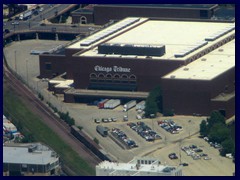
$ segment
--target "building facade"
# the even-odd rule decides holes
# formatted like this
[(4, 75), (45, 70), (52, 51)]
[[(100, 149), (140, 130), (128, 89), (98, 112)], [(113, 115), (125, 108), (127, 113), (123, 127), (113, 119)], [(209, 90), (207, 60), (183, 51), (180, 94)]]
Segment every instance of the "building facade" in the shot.
[(5, 144), (3, 147), (3, 175), (6, 176), (42, 176), (59, 175), (60, 173), (59, 156), (52, 150), (48, 147), (42, 144), (38, 143), (33, 143), (35, 144)]
[(155, 5), (149, 4), (93, 4), (95, 5), (90, 5), (82, 9), (82, 8), (77, 10), (72, 13), (72, 23), (79, 23), (83, 24), (88, 23), (94, 23), (97, 25), (102, 25), (107, 23), (111, 20), (119, 20), (123, 19), (127, 17), (138, 17), (161, 18), (174, 18), (205, 19), (209, 19), (213, 16), (215, 11), (219, 6), (216, 4), (153, 4)]
[[(66, 79), (73, 79), (72, 88), (77, 90), (71, 90), (70, 94), (65, 93), (65, 102), (74, 102), (77, 95), (71, 92), (82, 90), (90, 90), (140, 92), (148, 92), (160, 85), (163, 90), (163, 108), (166, 110), (172, 110), (177, 114), (186, 114), (190, 115), (195, 114), (208, 115), (213, 110), (220, 110), (227, 117), (232, 116), (235, 112), (235, 88), (234, 84), (235, 80), (235, 23), (229, 22), (220, 22), (205, 20), (164, 20), (160, 20), (145, 18), (135, 18), (125, 19), (70, 45), (65, 50), (65, 55), (58, 56), (50, 55), (40, 55), (40, 77), (49, 78), (66, 71)], [(103, 98), (109, 98), (106, 93)], [(92, 96), (87, 94), (86, 98)]]

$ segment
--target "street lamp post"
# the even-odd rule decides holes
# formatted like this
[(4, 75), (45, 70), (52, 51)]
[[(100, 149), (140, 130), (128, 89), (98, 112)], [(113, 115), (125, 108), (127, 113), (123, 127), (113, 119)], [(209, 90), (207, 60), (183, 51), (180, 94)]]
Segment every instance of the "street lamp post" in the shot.
[(39, 85), (38, 85), (40, 81), (39, 79), (37, 82), (37, 92), (38, 94), (38, 89)]
[(26, 71), (27, 83), (28, 85), (28, 58), (26, 61)]
[(17, 75), (17, 69), (16, 56), (16, 50), (14, 51), (15, 57), (15, 71)]

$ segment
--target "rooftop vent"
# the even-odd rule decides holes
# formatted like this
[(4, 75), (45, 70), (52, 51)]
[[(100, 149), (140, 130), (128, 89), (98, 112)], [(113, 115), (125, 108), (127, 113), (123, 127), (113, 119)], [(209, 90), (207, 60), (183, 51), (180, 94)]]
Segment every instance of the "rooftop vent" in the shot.
[(170, 78), (173, 79), (177, 76), (174, 75), (171, 75)]
[(201, 61), (206, 61), (207, 59), (206, 58), (202, 58)]
[(185, 68), (182, 70), (187, 71), (189, 70), (189, 68)]
[(217, 50), (220, 52), (221, 52), (225, 51), (222, 49)]
[(36, 145), (31, 145), (28, 147), (28, 151), (29, 153), (33, 152), (37, 149), (37, 145), (35, 144)]

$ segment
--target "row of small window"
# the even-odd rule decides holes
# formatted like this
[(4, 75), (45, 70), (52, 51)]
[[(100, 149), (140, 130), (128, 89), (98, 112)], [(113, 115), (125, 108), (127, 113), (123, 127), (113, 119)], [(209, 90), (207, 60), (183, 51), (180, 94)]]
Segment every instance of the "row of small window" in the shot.
[(94, 78), (105, 79), (131, 79), (135, 80), (136, 78), (137, 77), (133, 74), (129, 75), (129, 76), (125, 74), (120, 75), (118, 74), (113, 74), (115, 75), (109, 74), (104, 75), (103, 73), (98, 74), (92, 73), (90, 75), (90, 79), (96, 79)]
[(126, 80), (120, 80), (122, 81), (118, 80), (111, 80), (97, 79), (90, 79), (90, 82), (95, 83), (100, 83), (98, 82), (105, 83), (126, 83), (124, 84), (128, 83), (132, 84), (136, 84), (136, 80), (128, 80), (130, 81)]

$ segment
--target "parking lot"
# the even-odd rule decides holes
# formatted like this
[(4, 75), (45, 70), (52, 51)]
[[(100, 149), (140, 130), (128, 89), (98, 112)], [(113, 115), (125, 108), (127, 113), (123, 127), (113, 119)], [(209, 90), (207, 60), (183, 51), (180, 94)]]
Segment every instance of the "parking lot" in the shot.
[[(40, 50), (50, 49), (58, 45), (68, 43), (65, 41), (54, 41), (30, 40), (15, 43), (4, 49), (5, 54), (9, 63), (14, 71), (17, 65), (17, 73), (36, 90), (40, 91), (45, 98), (44, 99), (51, 102), (55, 107), (64, 112), (69, 112), (70, 116), (74, 118), (77, 126), (82, 126), (84, 131), (93, 138), (97, 138), (101, 146), (118, 161), (123, 162), (128, 162), (135, 156), (148, 156), (158, 158), (164, 164), (177, 165), (181, 162), (188, 163), (188, 166), (183, 167), (183, 173), (188, 176), (195, 175), (199, 176), (206, 175), (231, 175), (235, 170), (232, 160), (224, 157), (220, 157), (218, 150), (212, 147), (202, 139), (198, 138), (199, 125), (205, 117), (189, 116), (159, 117), (152, 119), (136, 120), (137, 111), (133, 108), (127, 112), (123, 112), (123, 105), (119, 106), (113, 110), (105, 109), (100, 109), (96, 106), (91, 106), (84, 104), (63, 103), (63, 95), (53, 96), (52, 93), (47, 91), (47, 83), (36, 78), (39, 74), (38, 56), (30, 55), (31, 49)], [(135, 141), (138, 146), (139, 147), (127, 149), (122, 148), (109, 137), (102, 137), (96, 130), (97, 123), (95, 123), (93, 119), (112, 118), (116, 118), (116, 122), (107, 122), (109, 123), (100, 122), (100, 124), (112, 130), (114, 128), (118, 128), (122, 131), (131, 139)], [(126, 124), (131, 122), (136, 124), (138, 122), (143, 122), (154, 131), (161, 136), (161, 139), (157, 139), (153, 141), (147, 141)], [(201, 148), (212, 160), (206, 160), (202, 159), (195, 160), (180, 149), (183, 146), (188, 146), (194, 144)], [(182, 127), (182, 130), (177, 134), (173, 134), (167, 131), (158, 125), (158, 121), (173, 120), (177, 125)], [(180, 158), (173, 160), (168, 158), (169, 153), (175, 153)], [(128, 117), (128, 121), (123, 121), (123, 117), (127, 115)]]

